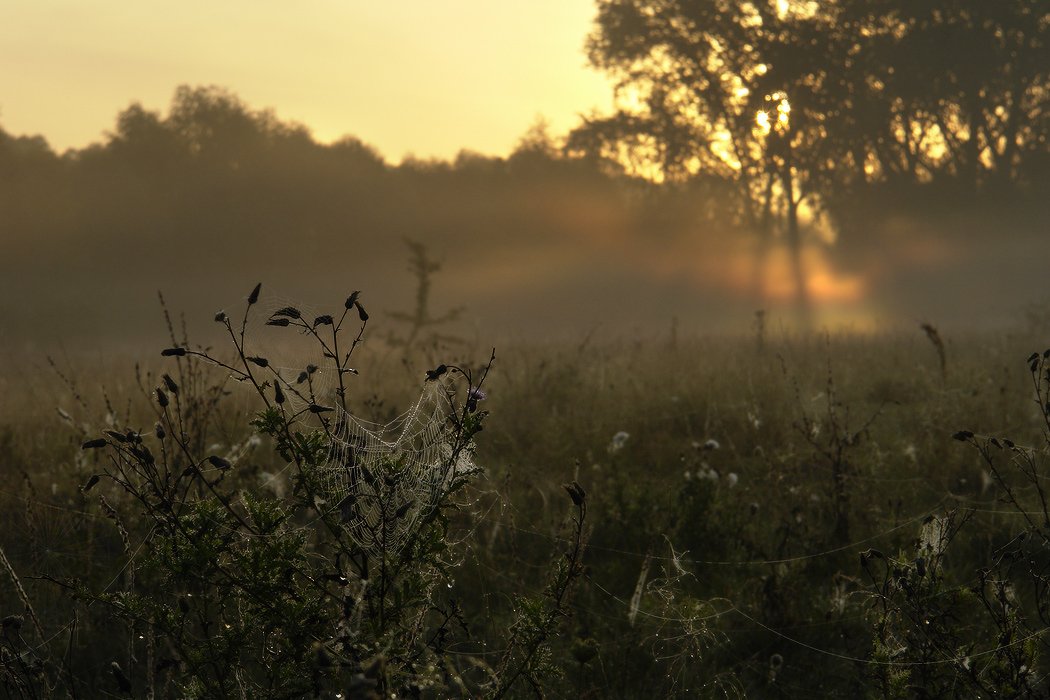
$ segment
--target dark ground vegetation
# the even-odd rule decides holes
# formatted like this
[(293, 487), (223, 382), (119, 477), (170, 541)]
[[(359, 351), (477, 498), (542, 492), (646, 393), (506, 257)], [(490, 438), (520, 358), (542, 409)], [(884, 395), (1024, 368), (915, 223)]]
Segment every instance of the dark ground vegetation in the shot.
[[(1034, 332), (945, 338), (944, 372), (935, 346), (919, 331), (903, 336), (832, 335), (662, 338), (509, 347), (501, 351), (471, 409), (460, 386), (458, 431), (476, 444), (481, 473), (464, 478), (406, 550), (367, 552), (335, 522), (314, 515), (309, 469), (325, 452), (324, 411), (301, 423), (283, 422), (262, 357), (240, 361), (237, 349), (208, 351), (231, 367), (224, 370), (179, 353), (147, 362), (139, 389), (130, 363), (102, 372), (74, 357), (58, 363), (67, 383), (39, 359), (30, 383), (6, 377), (3, 455), (2, 687), (14, 697), (127, 695), (275, 697), (343, 692), (383, 696), (710, 697), (1041, 697), (1048, 692), (1045, 464), (1049, 376)], [(380, 421), (404, 409), (439, 355), (480, 378), (487, 351), (384, 349), (379, 341), (357, 349), (345, 396), (351, 412)], [(149, 484), (161, 467), (193, 484), (167, 504)], [(267, 479), (294, 468), (308, 476), (275, 490)], [(154, 423), (176, 433), (184, 419), (185, 447), (154, 435)], [(232, 378), (249, 370), (263, 386), (259, 393)], [(253, 434), (262, 439), (250, 452), (237, 452)], [(346, 327), (360, 323), (349, 303)], [(240, 311), (231, 312), (235, 340)]]

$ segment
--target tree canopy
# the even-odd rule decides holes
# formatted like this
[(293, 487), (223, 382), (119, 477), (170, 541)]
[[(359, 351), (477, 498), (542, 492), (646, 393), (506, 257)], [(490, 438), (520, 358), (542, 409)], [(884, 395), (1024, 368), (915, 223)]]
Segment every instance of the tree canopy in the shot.
[[(1050, 86), (1050, 13), (1040, 0), (827, 0), (599, 0), (596, 23), (588, 45), (591, 63), (617, 79), (618, 111), (591, 117), (569, 137), (570, 150), (626, 165), (633, 172), (673, 182), (714, 174), (733, 183), (738, 219), (764, 237), (779, 230), (799, 257), (799, 206), (822, 210), (866, 187), (887, 183), (945, 183), (969, 192), (996, 185), (1023, 186), (1038, 182), (1047, 175)], [(803, 272), (796, 270), (800, 297), (804, 299)]]

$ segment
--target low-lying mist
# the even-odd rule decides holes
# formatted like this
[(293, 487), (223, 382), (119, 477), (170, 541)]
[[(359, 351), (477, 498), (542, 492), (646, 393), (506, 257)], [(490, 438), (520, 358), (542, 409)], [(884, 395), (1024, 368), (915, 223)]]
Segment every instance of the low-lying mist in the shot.
[[(746, 331), (759, 308), (767, 311), (767, 323), (790, 328), (799, 318), (787, 246), (776, 236), (764, 241), (740, 221), (728, 183), (710, 176), (662, 186), (630, 176), (599, 159), (566, 155), (546, 134), (531, 134), (508, 159), (463, 153), (453, 163), (407, 160), (396, 167), (352, 137), (332, 145), (317, 144), (303, 127), (278, 122), (269, 112), (252, 112), (226, 92), (182, 91), (167, 119), (133, 106), (121, 114), (108, 142), (59, 156), (41, 139), (0, 134), (0, 206), (4, 213), (4, 253), (0, 260), (0, 341), (8, 347), (112, 346), (162, 338), (157, 292), (190, 318), (208, 319), (217, 309), (237, 303), (257, 280), (295, 301), (320, 305), (360, 288), (381, 325), (390, 312), (415, 312), (419, 279), (411, 270), (412, 240), (421, 244), (428, 262), (441, 265), (429, 273), (428, 312), (435, 316), (462, 307), (450, 331), (466, 336), (541, 338), (664, 332), (674, 324), (698, 332)], [(1025, 189), (975, 195), (932, 183), (904, 189), (873, 185), (836, 200), (833, 208), (803, 215), (802, 265), (810, 303), (809, 324), (868, 331), (927, 321), (949, 328), (978, 329), (1014, 324), (1039, 315), (1050, 243), (1043, 234), (1049, 199)]]

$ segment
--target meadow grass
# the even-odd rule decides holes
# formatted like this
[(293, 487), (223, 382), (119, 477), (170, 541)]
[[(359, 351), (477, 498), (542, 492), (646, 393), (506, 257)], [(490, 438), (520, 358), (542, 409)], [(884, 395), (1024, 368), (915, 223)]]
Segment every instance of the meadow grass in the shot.
[[(1020, 509), (1039, 509), (1041, 472), (1028, 482), (1005, 460), (981, 451), (983, 436), (1008, 436), (1019, 446), (1032, 446), (1037, 472), (1048, 442), (1025, 358), (1046, 343), (1027, 333), (946, 337), (943, 359), (918, 328), (898, 335), (767, 335), (760, 345), (751, 337), (689, 337), (517, 343), (501, 348), (485, 387), (486, 428), (477, 437), (476, 461), (485, 472), (460, 494), (446, 532), (457, 548), (442, 558), (441, 586), (426, 588), (432, 667), (399, 688), (393, 668), (408, 655), (388, 643), (348, 663), (334, 684), (366, 696), (725, 697), (972, 696), (993, 692), (1020, 697), (1046, 694), (1044, 536), (1050, 524), (1021, 517)], [(139, 390), (132, 361), (106, 364), (70, 357), (57, 364), (76, 391), (40, 358), (21, 358), (0, 384), (6, 392), (0, 438), (0, 542), (13, 571), (0, 573), (0, 611), (4, 616), (4, 688), (13, 696), (110, 693), (159, 696), (210, 692), (178, 681), (186, 660), (161, 663), (167, 653), (127, 638), (150, 632), (105, 608), (116, 590), (164, 596), (156, 571), (140, 567), (150, 530), (123, 489), (105, 481), (86, 494), (80, 487), (107, 467), (104, 454), (79, 448), (105, 428), (151, 430), (151, 392), (171, 363), (144, 352), (151, 376)], [(436, 357), (479, 369), (489, 355), (483, 349), (394, 350), (365, 344), (355, 359), (361, 375), (349, 378), (351, 412), (380, 421), (403, 410)], [(207, 433), (213, 453), (247, 440), (256, 406), (243, 386), (225, 383), (226, 396)], [(273, 496), (262, 478), (288, 467), (264, 442), (234, 470), (238, 491)], [(586, 520), (577, 498), (563, 486), (577, 481), (586, 492)], [(978, 433), (975, 438), (951, 439), (962, 429)], [(258, 660), (240, 658), (247, 675)], [(41, 623), (33, 630), (26, 600)], [(76, 577), (82, 590), (61, 583)]]

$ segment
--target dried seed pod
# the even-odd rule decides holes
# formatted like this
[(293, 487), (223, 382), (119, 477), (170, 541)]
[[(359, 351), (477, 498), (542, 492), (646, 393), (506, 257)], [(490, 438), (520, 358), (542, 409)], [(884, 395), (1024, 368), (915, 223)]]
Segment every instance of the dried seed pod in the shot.
[(232, 465), (229, 461), (221, 457), (214, 455), (212, 455), (207, 458), (207, 460), (210, 464), (216, 468), (221, 469), (229, 469)]
[(285, 396), (281, 388), (280, 384), (275, 382), (274, 389), (275, 387), (275, 400), (278, 405), (285, 403)]
[(268, 367), (268, 361), (266, 358), (254, 356), (246, 357), (247, 361), (251, 362), (262, 368)]
[(345, 304), (345, 308), (348, 310), (354, 307), (361, 292), (359, 291), (354, 291), (346, 300)]
[(214, 318), (215, 322), (222, 323), (228, 319), (227, 315), (224, 311), (220, 311), (215, 314)]
[(147, 446), (138, 446), (133, 448), (132, 447), (133, 454), (142, 462), (150, 465), (155, 464), (155, 458)]
[(445, 364), (440, 364), (438, 367), (432, 370), (426, 370), (426, 381), (431, 381), (435, 380), (446, 373), (449, 370)]
[(89, 491), (98, 483), (100, 478), (98, 474), (92, 474), (86, 483), (81, 487), (81, 491), (85, 493)]
[(275, 317), (286, 317), (292, 319), (301, 319), (301, 312), (295, 307), (287, 306), (289, 307), (284, 307), (271, 314)]
[(104, 447), (108, 445), (108, 442), (103, 438), (97, 438), (84, 442), (82, 445), (82, 449), (94, 449)]
[(176, 357), (181, 357), (186, 355), (187, 353), (186, 349), (181, 347), (171, 347), (173, 348), (168, 348), (161, 351), (161, 355), (167, 357), (173, 356)]
[(315, 329), (319, 325), (333, 325), (334, 321), (332, 315), (322, 315), (315, 318), (312, 325)]
[(369, 320), (369, 316), (362, 305), (358, 302), (355, 301), (355, 305), (357, 309), (359, 318), (361, 322), (366, 322)]
[(329, 412), (333, 411), (334, 409), (330, 407), (321, 406), (316, 404), (310, 404), (308, 409), (311, 413), (318, 414)]
[(162, 377), (163, 382), (165, 386), (170, 393), (174, 395), (179, 395), (178, 386), (169, 374), (165, 373)]
[(261, 288), (261, 282), (254, 287), (248, 298), (248, 305), (254, 305), (258, 301)]
[(271, 326), (282, 327), (286, 327), (290, 325), (290, 319), (281, 317), (283, 318), (272, 318), (267, 321), (265, 325)]
[(563, 484), (563, 488), (565, 489), (573, 503), (577, 507), (581, 506), (585, 503), (586, 495), (585, 491), (579, 483), (574, 481), (570, 484)]
[(169, 400), (167, 394), (159, 388), (156, 390), (156, 394), (158, 403), (161, 408), (166, 408), (169, 404)]

